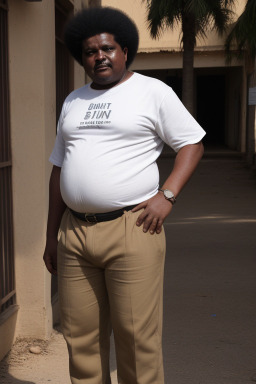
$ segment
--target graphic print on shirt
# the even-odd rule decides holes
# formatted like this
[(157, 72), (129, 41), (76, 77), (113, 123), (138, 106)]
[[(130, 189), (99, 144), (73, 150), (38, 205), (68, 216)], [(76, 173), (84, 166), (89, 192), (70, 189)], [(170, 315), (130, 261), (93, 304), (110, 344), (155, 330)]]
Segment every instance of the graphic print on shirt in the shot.
[(81, 129), (83, 129), (97, 127), (98, 129), (100, 125), (104, 125), (112, 123), (111, 122), (110, 117), (112, 110), (113, 109), (110, 109), (112, 103), (90, 103), (88, 107), (87, 111), (84, 117), (84, 121), (80, 122), (80, 125), (76, 128)]

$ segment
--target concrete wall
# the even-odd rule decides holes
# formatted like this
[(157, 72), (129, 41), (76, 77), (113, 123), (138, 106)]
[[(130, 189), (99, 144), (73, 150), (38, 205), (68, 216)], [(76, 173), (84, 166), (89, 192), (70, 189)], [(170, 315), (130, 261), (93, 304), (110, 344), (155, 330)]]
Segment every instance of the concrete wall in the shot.
[(246, 95), (247, 87), (246, 75), (244, 67), (234, 67), (230, 68), (227, 74), (227, 95), (226, 93), (227, 105), (226, 111), (227, 117), (227, 126), (225, 138), (226, 144), (232, 149), (244, 152), (246, 151), (246, 112), (247, 104), (246, 106), (247, 99)]
[[(14, 223), (14, 241), (16, 296), (17, 304), (5, 312), (0, 318), (0, 359), (7, 353), (16, 337), (27, 337), (46, 338), (50, 336), (52, 329), (51, 277), (44, 266), (42, 258), (45, 244), (48, 204), (48, 188), (51, 166), (48, 159), (54, 144), (56, 132), (55, 73), (55, 2), (51, 0), (39, 2), (27, 2), (23, 0), (9, 0), (8, 22), (9, 32), (10, 119), (11, 133), (13, 193)], [(72, 78), (75, 88), (84, 85), (84, 70), (78, 65), (74, 63)], [(81, 9), (84, 0), (72, 0), (75, 10)]]
[[(151, 53), (139, 53), (132, 64), (131, 69), (134, 70), (141, 70), (164, 69), (182, 69), (182, 53), (180, 52), (170, 53), (172, 52), (161, 52), (159, 53), (153, 52)], [(196, 51), (194, 58), (194, 68), (209, 68), (224, 67), (226, 66), (226, 62), (224, 53), (220, 51), (216, 51), (200, 52)], [(231, 67), (236, 66), (242, 66), (243, 62), (238, 60), (234, 58), (230, 65)]]
[[(159, 50), (180, 51), (180, 24), (173, 31), (169, 29), (162, 33), (159, 39), (153, 40), (150, 36), (147, 20), (146, 1), (138, 0), (102, 0), (102, 5), (114, 7), (122, 10), (133, 19), (139, 29), (140, 39), (139, 52), (158, 52)], [(197, 40), (197, 45), (198, 49), (203, 49), (206, 47), (214, 50), (223, 48), (223, 38), (219, 36), (216, 32), (212, 31), (209, 25), (209, 31), (206, 38)], [(234, 20), (241, 14), (247, 1), (245, 0), (239, 0), (233, 10), (234, 12)]]
[[(255, 169), (256, 165), (256, 106), (254, 105), (248, 105), (247, 114), (248, 112), (247, 125), (247, 159), (248, 163), (253, 165)], [(253, 72), (248, 76), (248, 93), (250, 88), (256, 89), (256, 62), (255, 60), (254, 68), (255, 68)]]
[(46, 231), (48, 183), (50, 166), (47, 161), (55, 135), (55, 40), (54, 1), (33, 3), (17, 0), (12, 0), (9, 5), (9, 41), (10, 71), (10, 103), (13, 170), (14, 239), (17, 301), (20, 306), (16, 331), (19, 336), (46, 337), (51, 333), (50, 276), (43, 267), (42, 257)]

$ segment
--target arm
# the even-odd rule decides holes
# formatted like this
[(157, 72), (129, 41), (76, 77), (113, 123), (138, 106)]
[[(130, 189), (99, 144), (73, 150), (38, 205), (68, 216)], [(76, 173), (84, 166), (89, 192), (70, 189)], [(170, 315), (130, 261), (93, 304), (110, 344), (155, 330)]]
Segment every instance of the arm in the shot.
[[(173, 192), (175, 197), (177, 197), (194, 172), (202, 156), (204, 151), (202, 142), (199, 143), (185, 146), (181, 148), (177, 154), (172, 172), (171, 173), (163, 185), (161, 189), (169, 189)], [(158, 192), (154, 197), (136, 206), (132, 211), (135, 212), (143, 208), (145, 209), (138, 218), (137, 225), (140, 226), (143, 224), (143, 231), (146, 232), (148, 231), (152, 234), (161, 232), (162, 225), (166, 217), (168, 216), (172, 209), (172, 203), (166, 200), (162, 192)]]
[(49, 272), (55, 275), (57, 274), (57, 247), (58, 241), (57, 237), (62, 216), (65, 210), (66, 206), (61, 196), (60, 189), (60, 176), (61, 168), (54, 166), (53, 167), (50, 179), (49, 192), (49, 207), (47, 228), (46, 241), (46, 245), (43, 258), (46, 266)]

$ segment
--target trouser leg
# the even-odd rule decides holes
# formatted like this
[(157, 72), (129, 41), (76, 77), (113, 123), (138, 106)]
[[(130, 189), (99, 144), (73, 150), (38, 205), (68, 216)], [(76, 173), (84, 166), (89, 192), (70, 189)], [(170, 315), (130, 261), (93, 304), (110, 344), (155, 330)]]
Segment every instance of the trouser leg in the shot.
[(106, 268), (106, 283), (109, 297), (112, 325), (114, 333), (117, 362), (118, 384), (164, 384), (162, 353), (162, 307), (163, 285), (163, 272), (165, 252), (165, 237), (164, 233), (152, 235), (143, 233), (142, 228), (136, 227), (136, 219), (138, 214), (127, 212), (119, 226), (120, 234), (115, 231), (115, 235), (120, 238), (125, 231), (125, 237), (123, 241), (119, 241), (120, 249), (116, 249), (122, 256), (114, 258), (112, 263)]
[(162, 304), (163, 270), (165, 251), (165, 241), (163, 232), (159, 235), (144, 234), (142, 228), (136, 227), (136, 220), (139, 213), (126, 212), (122, 217), (115, 220), (90, 226), (81, 224), (79, 220), (73, 218), (70, 213), (65, 215), (62, 224), (63, 229), (59, 247), (59, 261), (58, 265), (61, 314), (64, 333), (69, 348), (71, 380), (73, 384), (110, 384), (108, 361), (109, 357), (109, 305), (111, 310), (111, 318), (114, 332), (117, 360), (118, 380), (120, 384), (164, 384), (161, 341), (162, 327)]
[(111, 384), (109, 369), (109, 344), (110, 332), (109, 309), (108, 298), (105, 283), (104, 270), (93, 265), (86, 258), (87, 251), (85, 246), (86, 228), (79, 227), (75, 227), (70, 212), (65, 212), (62, 222), (62, 232), (58, 250), (58, 267), (59, 295), (62, 327), (64, 336), (68, 345), (70, 366), (70, 373), (72, 384)]

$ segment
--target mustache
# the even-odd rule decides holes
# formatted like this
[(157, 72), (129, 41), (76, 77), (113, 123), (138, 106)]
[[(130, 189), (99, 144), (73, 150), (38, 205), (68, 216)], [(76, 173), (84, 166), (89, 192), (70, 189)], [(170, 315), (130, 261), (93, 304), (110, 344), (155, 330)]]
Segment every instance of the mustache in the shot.
[(96, 63), (94, 67), (94, 70), (97, 70), (98, 68), (107, 67), (111, 67), (111, 64), (109, 62), (105, 61), (101, 61), (97, 63)]

